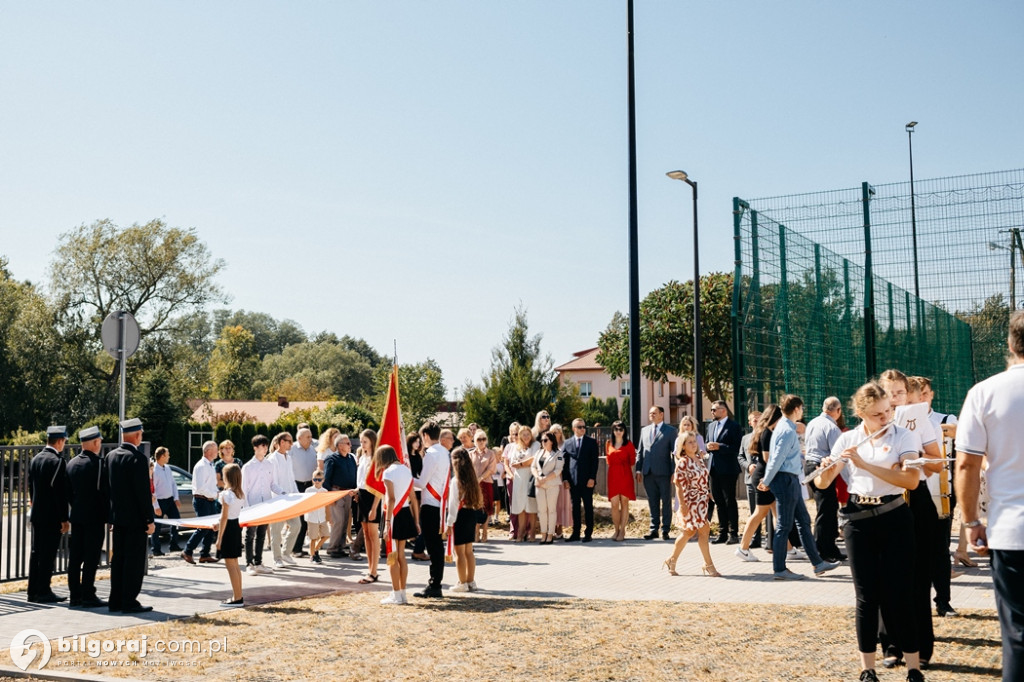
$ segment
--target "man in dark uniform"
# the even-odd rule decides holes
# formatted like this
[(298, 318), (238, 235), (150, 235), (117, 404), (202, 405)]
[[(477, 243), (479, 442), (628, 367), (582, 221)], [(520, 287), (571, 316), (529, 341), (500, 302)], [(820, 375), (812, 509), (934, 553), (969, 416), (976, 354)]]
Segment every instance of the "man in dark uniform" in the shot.
[(141, 420), (134, 418), (121, 422), (122, 442), (120, 447), (110, 452), (106, 457), (109, 480), (110, 506), (110, 521), (113, 527), (109, 607), (110, 612), (139, 613), (151, 611), (152, 606), (142, 606), (136, 599), (141, 590), (147, 559), (147, 537), (155, 530), (148, 461), (139, 448), (143, 433)]
[(70, 606), (91, 608), (104, 606), (108, 604), (97, 598), (94, 582), (101, 555), (109, 509), (109, 483), (103, 460), (99, 456), (102, 442), (100, 430), (94, 426), (80, 431), (79, 436), (82, 446), (81, 452), (68, 463), (67, 470), (70, 486), (71, 510), (70, 514), (71, 530), (69, 551), (68, 582), (70, 594)]
[(34, 603), (58, 603), (67, 598), (53, 593), (50, 583), (61, 535), (68, 530), (68, 487), (65, 461), (61, 455), (66, 443), (66, 426), (52, 426), (47, 429), (47, 446), (32, 458), (29, 467), (29, 480), (31, 500), (30, 521), (32, 525), (31, 548), (28, 585), (28, 601)]

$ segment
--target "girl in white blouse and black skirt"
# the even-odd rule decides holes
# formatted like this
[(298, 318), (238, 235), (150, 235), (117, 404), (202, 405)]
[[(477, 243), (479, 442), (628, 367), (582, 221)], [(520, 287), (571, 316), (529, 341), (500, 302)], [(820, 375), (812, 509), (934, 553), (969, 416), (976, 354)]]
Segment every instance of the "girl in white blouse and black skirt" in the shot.
[(892, 637), (902, 649), (907, 665), (909, 682), (922, 682), (917, 625), (912, 612), (912, 577), (905, 568), (914, 562), (914, 539), (912, 514), (903, 497), (903, 491), (917, 488), (920, 472), (903, 467), (904, 460), (918, 458), (918, 449), (912, 433), (891, 423), (893, 413), (887, 394), (879, 384), (871, 382), (858, 389), (852, 400), (853, 410), (862, 421), (858, 427), (841, 435), (823, 466), (836, 461), (843, 462), (825, 470), (813, 481), (818, 488), (825, 488), (841, 473), (848, 486), (850, 497), (842, 512), (845, 519), (844, 535), (856, 594), (856, 631), (862, 671), (859, 679), (863, 682), (878, 682), (874, 668), (878, 637), (878, 619), (880, 610)]

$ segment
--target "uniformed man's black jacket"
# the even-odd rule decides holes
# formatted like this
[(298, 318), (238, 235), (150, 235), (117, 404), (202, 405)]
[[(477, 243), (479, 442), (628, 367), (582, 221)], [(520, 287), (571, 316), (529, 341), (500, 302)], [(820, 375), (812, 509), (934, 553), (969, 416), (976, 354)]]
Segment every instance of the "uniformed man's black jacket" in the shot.
[(120, 447), (110, 452), (106, 458), (110, 492), (110, 523), (116, 526), (144, 528), (154, 521), (154, 513), (150, 488), (149, 467), (147, 459), (143, 453), (131, 444), (123, 443)]
[(67, 464), (67, 472), (70, 484), (70, 501), (71, 505), (70, 520), (72, 524), (95, 523), (105, 523), (108, 519), (110, 511), (109, 483), (105, 461), (95, 454), (84, 450)]
[(65, 460), (51, 446), (47, 446), (32, 458), (29, 467), (29, 481), (32, 504), (30, 516), (30, 521), (35, 524), (59, 524), (68, 521), (69, 494)]

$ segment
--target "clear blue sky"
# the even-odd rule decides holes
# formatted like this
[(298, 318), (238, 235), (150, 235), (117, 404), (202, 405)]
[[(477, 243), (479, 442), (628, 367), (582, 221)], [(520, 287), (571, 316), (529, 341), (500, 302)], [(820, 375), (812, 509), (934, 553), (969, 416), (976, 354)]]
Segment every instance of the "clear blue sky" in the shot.
[[(294, 319), (307, 330), (354, 334), (386, 352), (397, 337), (400, 361), (438, 360), (450, 389), (479, 378), (519, 302), (558, 364), (594, 343), (614, 312), (628, 306), (627, 253), (628, 219), (625, 0), (448, 1), (392, 0), (388, 2), (287, 3), (283, 2), (11, 2), (0, 10), (0, 247), (16, 278), (43, 282), (59, 234), (104, 217), (123, 225), (160, 218), (175, 226), (191, 227), (228, 266), (219, 281), (232, 296), (229, 306)], [(905, 122), (920, 121), (914, 141), (916, 177), (924, 178), (1020, 167), (1024, 158), (1021, 2), (681, 2), (637, 0), (636, 38), (641, 286), (644, 293), (672, 278), (689, 279), (692, 269), (690, 188), (664, 177), (667, 170), (683, 168), (699, 182), (703, 270), (732, 270), (731, 200), (904, 180), (908, 176)]]

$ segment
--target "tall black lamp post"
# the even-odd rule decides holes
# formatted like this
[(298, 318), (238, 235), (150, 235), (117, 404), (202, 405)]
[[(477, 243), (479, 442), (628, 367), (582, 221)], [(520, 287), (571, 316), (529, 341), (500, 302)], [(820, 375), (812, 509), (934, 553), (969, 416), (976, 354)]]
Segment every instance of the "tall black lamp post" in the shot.
[(912, 242), (914, 287), (915, 296), (918, 300), (917, 306), (920, 306), (919, 274), (918, 269), (918, 257), (915, 204), (914, 178), (913, 163), (912, 135), (918, 122), (912, 121), (907, 123), (905, 128), (908, 135), (909, 158), (910, 164), (910, 187)]
[(695, 407), (695, 413), (699, 426), (703, 428), (703, 404), (702, 389), (703, 369), (702, 356), (700, 299), (699, 295), (700, 285), (698, 215), (698, 193), (697, 182), (690, 179), (685, 171), (677, 170), (666, 173), (669, 178), (683, 181), (692, 187), (693, 218), (694, 270), (693, 286), (694, 290), (694, 308), (693, 312), (694, 326), (694, 383), (693, 396)]

